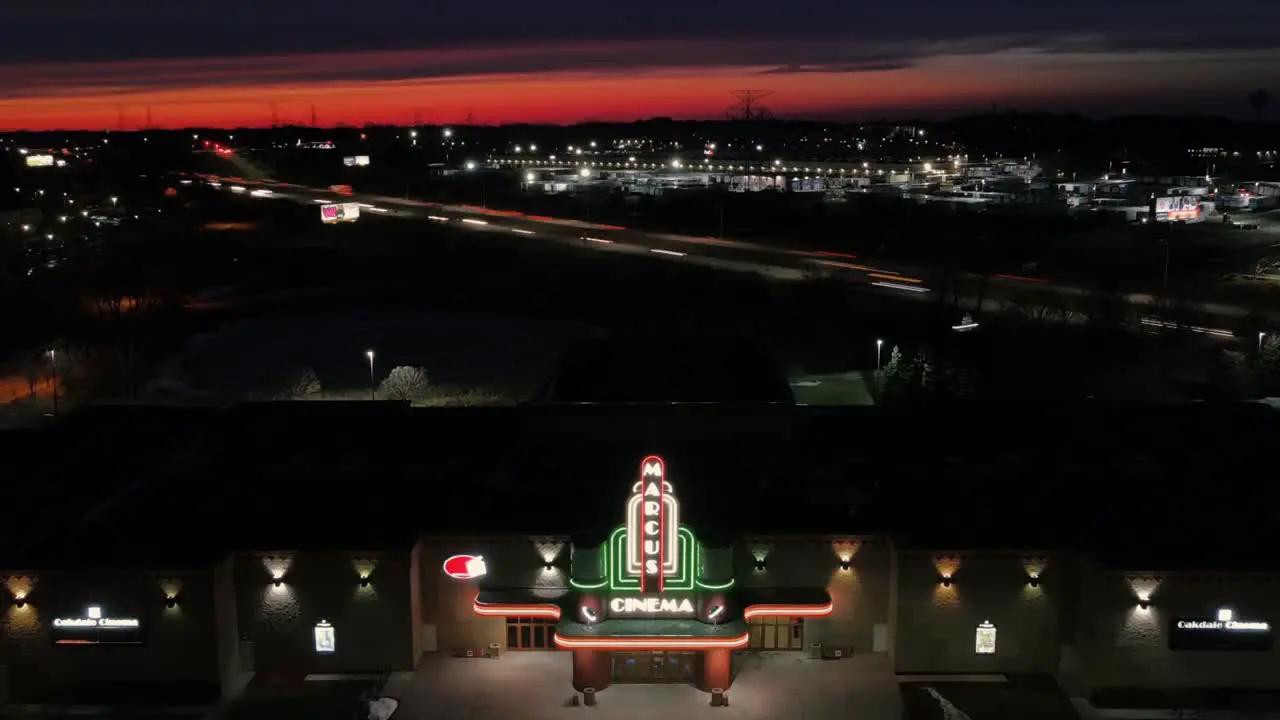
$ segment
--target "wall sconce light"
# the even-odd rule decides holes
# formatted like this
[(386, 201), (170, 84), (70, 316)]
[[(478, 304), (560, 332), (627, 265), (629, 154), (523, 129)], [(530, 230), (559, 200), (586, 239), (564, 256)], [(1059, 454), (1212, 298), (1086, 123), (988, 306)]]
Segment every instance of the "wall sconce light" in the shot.
[(551, 562), (547, 562), (545, 563), (544, 564), (544, 569), (548, 571), (553, 570), (555, 565)]
[(273, 581), (274, 586), (278, 588), (282, 586), (283, 582), (282, 577), (276, 576)]
[(176, 595), (167, 595), (165, 604), (167, 608), (174, 608), (176, 605)]
[(952, 577), (949, 575), (942, 575), (942, 585), (949, 588), (952, 584)]
[(1034, 588), (1038, 588), (1040, 584), (1040, 580), (1038, 575), (1032, 575), (1029, 579), (1028, 583), (1030, 587)]
[(848, 559), (842, 559), (839, 564), (840, 569), (843, 571), (849, 571), (851, 568), (851, 561)]
[(22, 608), (26, 606), (25, 594), (19, 594), (14, 597), (15, 607)]
[(1139, 598), (1138, 604), (1141, 609), (1145, 610), (1149, 608), (1150, 604), (1149, 598), (1144, 596)]
[(370, 579), (368, 574), (362, 574), (359, 579), (359, 583), (360, 587), (364, 588), (368, 587), (370, 583)]
[(766, 568), (766, 562), (765, 558), (756, 558), (754, 565), (754, 569), (757, 571), (764, 571)]

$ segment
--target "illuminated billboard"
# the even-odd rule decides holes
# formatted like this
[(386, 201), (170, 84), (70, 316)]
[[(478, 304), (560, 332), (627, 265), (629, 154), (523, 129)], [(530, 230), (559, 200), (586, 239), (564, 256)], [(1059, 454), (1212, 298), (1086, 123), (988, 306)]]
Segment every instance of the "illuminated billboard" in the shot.
[(360, 213), (360, 206), (356, 203), (343, 203), (339, 204), (330, 204), (322, 205), (320, 209), (322, 222), (329, 224), (344, 222), (353, 222), (359, 219)]
[(38, 155), (30, 155), (26, 156), (26, 165), (29, 167), (50, 167), (54, 165), (54, 158), (52, 155), (44, 154)]
[(1154, 215), (1156, 222), (1183, 221), (1192, 221), (1201, 219), (1201, 212), (1200, 197), (1187, 195), (1185, 196), (1176, 196), (1156, 197), (1155, 202)]
[(362, 167), (370, 165), (370, 157), (366, 155), (360, 155), (358, 156), (350, 156), (344, 157), (344, 165), (350, 167)]

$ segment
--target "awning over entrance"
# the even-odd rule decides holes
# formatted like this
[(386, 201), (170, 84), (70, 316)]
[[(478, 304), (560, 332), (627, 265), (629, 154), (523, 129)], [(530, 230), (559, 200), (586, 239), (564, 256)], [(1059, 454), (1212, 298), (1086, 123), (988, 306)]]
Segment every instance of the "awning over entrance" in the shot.
[(613, 619), (593, 624), (563, 620), (556, 627), (555, 644), (562, 649), (649, 650), (676, 650), (735, 649), (747, 646), (749, 637), (745, 623), (734, 621), (714, 625), (695, 620), (659, 619)]

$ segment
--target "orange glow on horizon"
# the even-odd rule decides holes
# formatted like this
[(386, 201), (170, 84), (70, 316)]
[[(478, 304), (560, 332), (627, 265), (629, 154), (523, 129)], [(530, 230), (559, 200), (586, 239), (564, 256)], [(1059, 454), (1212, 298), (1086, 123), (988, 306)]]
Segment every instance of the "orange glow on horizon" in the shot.
[[(648, 118), (721, 119), (733, 101), (732, 90), (752, 87), (778, 90), (764, 102), (777, 117), (875, 115), (990, 108), (991, 103), (1071, 106), (1074, 101), (1132, 102), (1151, 95), (1163, 80), (1177, 85), (1184, 95), (1195, 90), (1221, 91), (1221, 77), (1280, 58), (1280, 50), (1180, 54), (1153, 52), (1053, 52), (1039, 48), (980, 51), (952, 49), (894, 64), (856, 68), (769, 65), (770, 48), (754, 43), (744, 56), (742, 42), (664, 40), (438, 50), (302, 54), (253, 57), (0, 65), (0, 129), (138, 129), (149, 120), (154, 128), (268, 126), (275, 106), (280, 124), (309, 124), (314, 104), (320, 125), (407, 124), (417, 106), (431, 109), (419, 119), (426, 124), (455, 124), (472, 114), (475, 124), (571, 124), (588, 120), (629, 121)], [(668, 64), (617, 65), (617, 59), (648, 58)], [(742, 65), (742, 57), (761, 57), (760, 64)], [(1254, 78), (1235, 73), (1242, 83)]]

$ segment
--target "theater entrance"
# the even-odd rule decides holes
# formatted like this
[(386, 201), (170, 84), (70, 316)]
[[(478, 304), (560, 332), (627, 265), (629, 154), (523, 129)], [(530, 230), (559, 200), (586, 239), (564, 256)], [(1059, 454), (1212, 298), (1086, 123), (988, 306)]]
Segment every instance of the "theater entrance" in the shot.
[(698, 653), (686, 652), (653, 651), (651, 652), (613, 652), (612, 657), (612, 677), (614, 682), (625, 683), (691, 683), (695, 681), (696, 663)]

